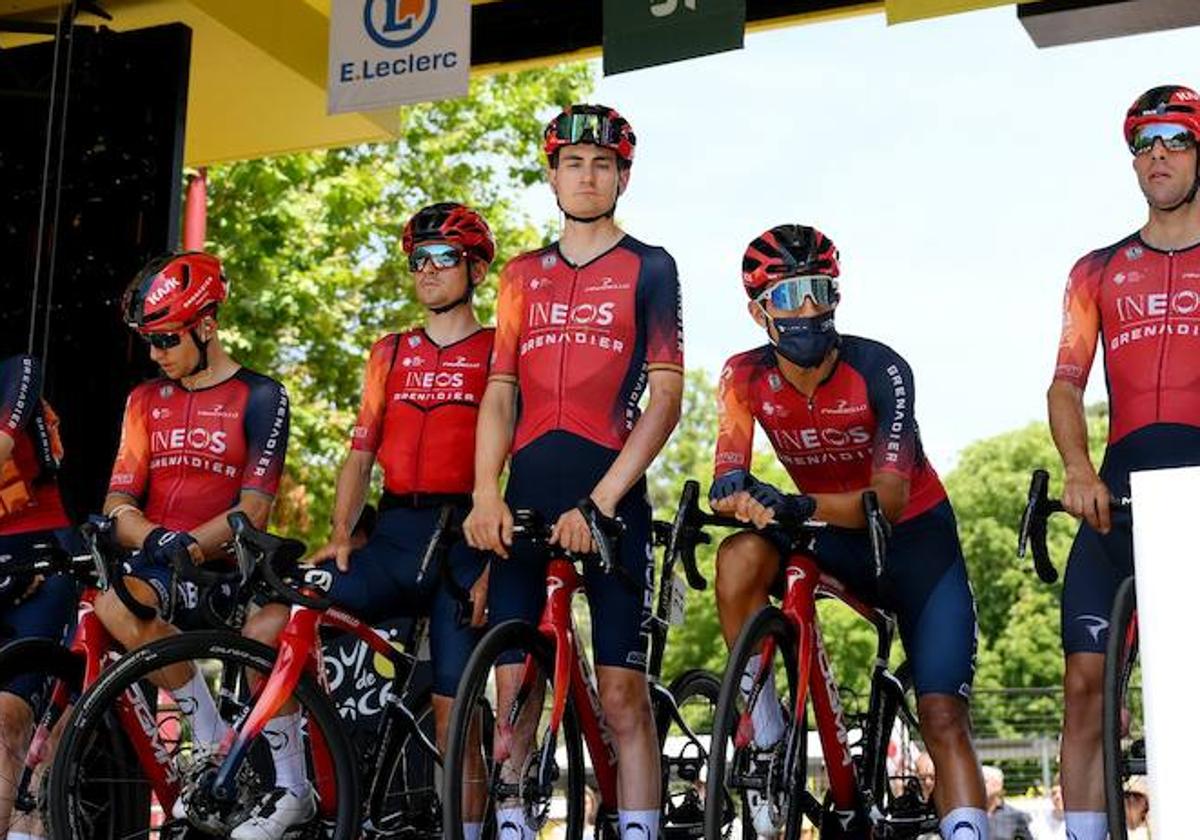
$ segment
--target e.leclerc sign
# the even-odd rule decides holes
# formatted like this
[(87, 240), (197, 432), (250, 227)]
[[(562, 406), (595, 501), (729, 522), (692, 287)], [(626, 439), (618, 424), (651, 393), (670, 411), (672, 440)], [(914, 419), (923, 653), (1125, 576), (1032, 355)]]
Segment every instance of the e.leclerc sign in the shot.
[(332, 0), (327, 109), (329, 114), (382, 109), (391, 106), (463, 96), (468, 91), (470, 59), (470, 0)]

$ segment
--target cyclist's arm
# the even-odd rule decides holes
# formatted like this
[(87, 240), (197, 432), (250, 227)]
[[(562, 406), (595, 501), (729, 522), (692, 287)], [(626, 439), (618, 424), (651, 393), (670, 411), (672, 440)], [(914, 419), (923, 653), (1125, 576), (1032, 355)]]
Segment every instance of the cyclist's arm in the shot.
[(615, 461), (591, 493), (592, 499), (604, 514), (613, 516), (617, 504), (643, 475), (665, 444), (680, 419), (684, 379), (680, 371), (658, 368), (649, 372), (649, 400), (644, 412), (635, 424)]
[(1100, 321), (1097, 297), (1100, 274), (1086, 258), (1077, 264), (1069, 279), (1064, 297), (1062, 330), (1053, 381), (1047, 392), (1047, 406), (1052, 435), (1064, 466), (1065, 478), (1062, 499), (1064, 508), (1073, 514), (1084, 517), (1092, 526), (1105, 533), (1110, 526), (1108, 489), (1099, 478), (1088, 452), (1088, 431), (1084, 403), (1084, 394), (1100, 333)]
[(370, 451), (352, 449), (348, 454), (339, 473), (332, 519), (332, 531), (334, 539), (344, 539), (348, 542), (361, 514), (365, 503), (376, 455)]
[(516, 417), (517, 389), (515, 380), (505, 376), (493, 376), (488, 383), (481, 401), (476, 430), (474, 502), (498, 498), (500, 493), (499, 480), (512, 443)]
[(719, 378), (718, 393), (718, 428), (714, 459), (714, 482), (709, 495), (712, 509), (719, 514), (735, 515), (740, 504), (745, 504), (749, 497), (744, 490), (718, 496), (721, 486), (717, 480), (728, 473), (736, 471), (748, 475), (751, 468), (755, 422), (747, 389), (745, 367), (736, 357), (727, 361)]
[(42, 384), (42, 371), (40, 363), (33, 356), (19, 355), (4, 361), (0, 368), (0, 465), (10, 459), (15, 445), (15, 436), (18, 431), (26, 427), (35, 413), (35, 407), (40, 403)]
[(875, 491), (882, 511), (889, 521), (896, 522), (908, 504), (910, 483), (908, 478), (897, 473), (884, 471), (873, 473), (869, 487), (847, 492), (810, 494), (817, 504), (814, 519), (845, 528), (863, 528), (867, 525), (863, 507), (862, 494), (867, 488)]
[(116, 527), (115, 533), (118, 544), (127, 549), (140, 549), (146, 538), (159, 525), (148, 519), (139, 507), (140, 502), (137, 498), (127, 493), (110, 491), (106, 497), (102, 510), (105, 516), (115, 516)]
[(108, 492), (102, 509), (104, 514), (115, 518), (115, 536), (119, 545), (127, 549), (140, 549), (146, 538), (158, 525), (147, 518), (141, 509), (149, 481), (149, 463), (150, 443), (145, 421), (144, 391), (136, 389), (128, 396), (122, 423), (120, 442), (110, 478)]

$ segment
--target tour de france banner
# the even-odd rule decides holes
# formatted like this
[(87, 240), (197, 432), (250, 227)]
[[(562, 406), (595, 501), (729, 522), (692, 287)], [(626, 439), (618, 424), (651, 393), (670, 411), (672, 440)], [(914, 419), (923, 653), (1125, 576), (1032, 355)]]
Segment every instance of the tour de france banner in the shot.
[(327, 112), (331, 114), (382, 109), (394, 106), (464, 96), (468, 93), (470, 61), (470, 0), (333, 0), (331, 10)]

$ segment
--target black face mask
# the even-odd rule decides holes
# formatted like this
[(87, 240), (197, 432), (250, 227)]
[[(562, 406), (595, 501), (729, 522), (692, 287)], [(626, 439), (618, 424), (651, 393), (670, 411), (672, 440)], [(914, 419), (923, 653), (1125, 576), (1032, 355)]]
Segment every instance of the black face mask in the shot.
[(779, 337), (775, 342), (775, 349), (786, 359), (801, 367), (810, 368), (818, 366), (837, 343), (839, 336), (834, 325), (834, 311), (811, 317), (771, 318)]

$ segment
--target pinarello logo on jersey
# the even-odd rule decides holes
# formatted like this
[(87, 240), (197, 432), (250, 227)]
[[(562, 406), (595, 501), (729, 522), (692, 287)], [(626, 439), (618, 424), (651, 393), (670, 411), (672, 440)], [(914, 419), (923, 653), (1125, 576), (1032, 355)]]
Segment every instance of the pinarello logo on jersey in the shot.
[(865, 412), (867, 408), (866, 404), (852, 405), (846, 399), (839, 399), (836, 405), (831, 407), (821, 407), (821, 414), (838, 415), (851, 415)]
[(191, 450), (209, 453), (215, 455), (223, 455), (227, 450), (227, 433), (223, 431), (211, 431), (200, 427), (182, 428), (165, 430), (153, 430), (152, 435), (152, 449), (156, 452)]
[(239, 412), (226, 409), (224, 405), (219, 404), (210, 408), (198, 410), (197, 415), (201, 417), (228, 419), (237, 420), (240, 416)]
[(432, 25), (436, 17), (438, 0), (365, 0), (363, 15), (364, 28), (369, 37), (380, 46), (391, 49), (398, 49), (410, 46), (421, 39)]
[(453, 360), (444, 363), (444, 367), (460, 369), (477, 369), (481, 367), (481, 363), (469, 360), (464, 356), (459, 355)]
[(604, 276), (598, 284), (586, 287), (582, 290), (585, 292), (622, 291), (629, 290), (632, 286), (628, 283), (619, 283), (609, 276)]

